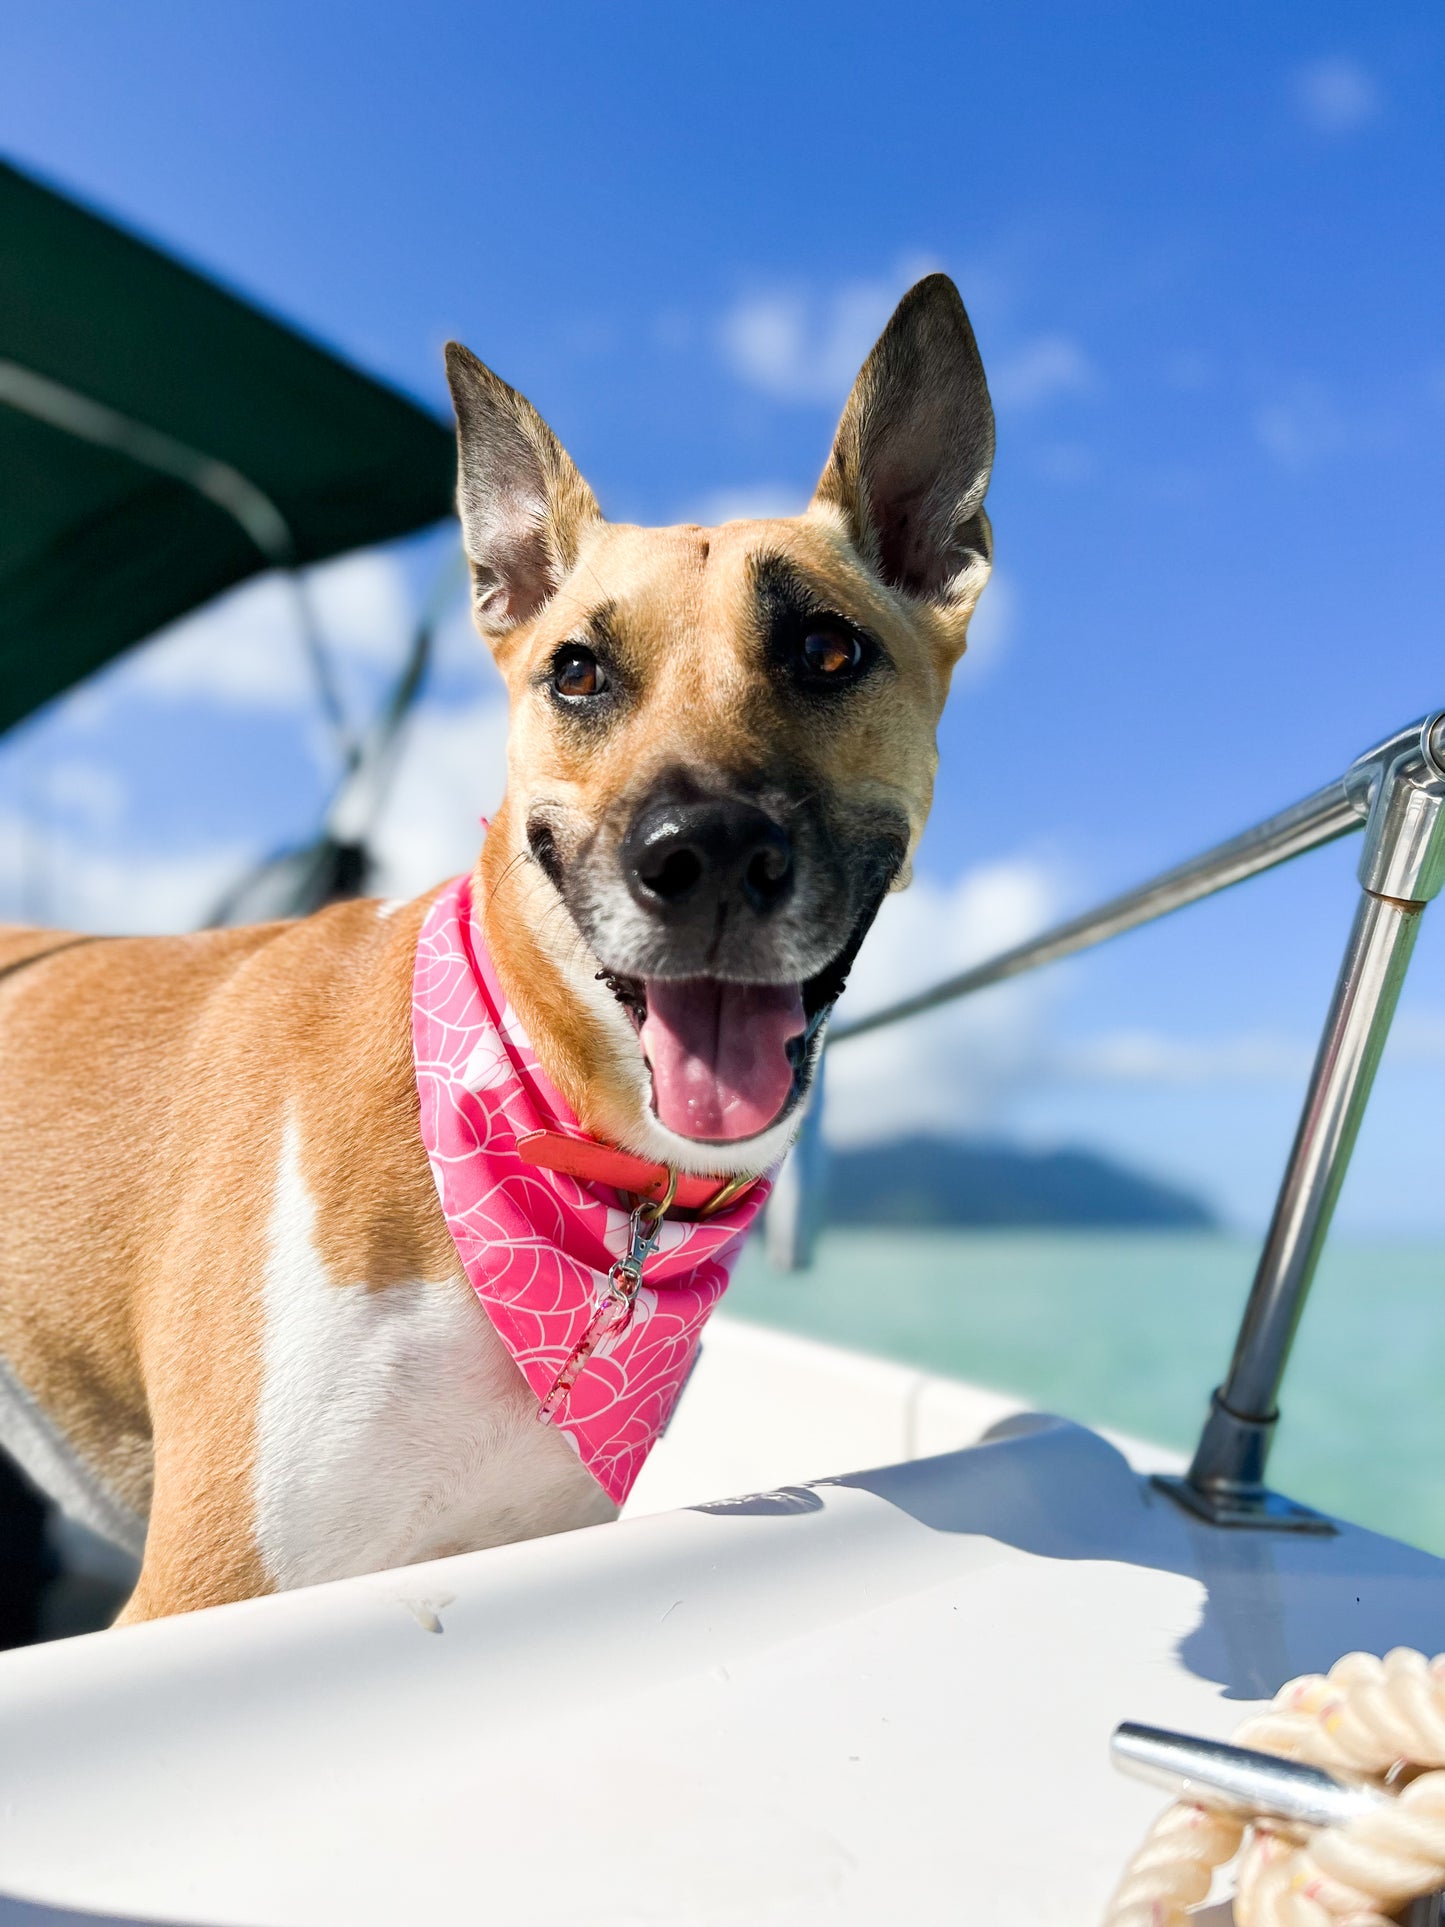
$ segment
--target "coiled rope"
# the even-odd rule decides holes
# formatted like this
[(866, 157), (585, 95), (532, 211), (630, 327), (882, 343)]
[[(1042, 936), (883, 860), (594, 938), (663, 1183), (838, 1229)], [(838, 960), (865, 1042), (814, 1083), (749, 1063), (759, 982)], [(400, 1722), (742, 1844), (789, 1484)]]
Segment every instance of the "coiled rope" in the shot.
[(1399, 1794), (1392, 1803), (1311, 1835), (1303, 1843), (1262, 1819), (1253, 1822), (1178, 1802), (1162, 1815), (1133, 1859), (1109, 1907), (1103, 1927), (1187, 1927), (1187, 1911), (1207, 1896), (1214, 1872), (1236, 1858), (1234, 1916), (1240, 1927), (1392, 1927), (1409, 1901), (1445, 1886), (1445, 1656), (1429, 1659), (1402, 1647), (1380, 1658), (1356, 1652), (1339, 1660), (1327, 1675), (1307, 1675), (1284, 1685), (1268, 1710), (1243, 1722), (1234, 1742), (1332, 1771), (1346, 1770)]

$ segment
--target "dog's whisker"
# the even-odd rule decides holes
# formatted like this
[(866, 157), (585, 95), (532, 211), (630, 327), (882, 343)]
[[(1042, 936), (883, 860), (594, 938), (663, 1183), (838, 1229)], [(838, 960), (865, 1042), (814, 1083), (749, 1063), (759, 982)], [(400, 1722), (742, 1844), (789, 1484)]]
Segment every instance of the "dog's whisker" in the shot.
[(531, 852), (524, 848), (512, 857), (505, 867), (487, 896), (485, 907), (489, 909), (499, 895), (503, 887), (522, 864), (534, 862)]

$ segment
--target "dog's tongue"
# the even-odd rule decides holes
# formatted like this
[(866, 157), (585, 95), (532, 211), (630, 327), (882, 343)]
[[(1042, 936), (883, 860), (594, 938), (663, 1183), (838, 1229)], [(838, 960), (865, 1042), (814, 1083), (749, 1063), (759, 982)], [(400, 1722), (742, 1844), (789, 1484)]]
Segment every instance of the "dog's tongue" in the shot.
[(673, 980), (646, 980), (647, 1016), (641, 1027), (642, 1046), (651, 1068), (656, 1115), (669, 1130), (690, 1138), (730, 1141), (747, 1138), (767, 1128), (784, 1108), (793, 1083), (793, 1067), (786, 1045), (805, 1031), (806, 1023), (800, 987), (735, 984), (709, 979)]

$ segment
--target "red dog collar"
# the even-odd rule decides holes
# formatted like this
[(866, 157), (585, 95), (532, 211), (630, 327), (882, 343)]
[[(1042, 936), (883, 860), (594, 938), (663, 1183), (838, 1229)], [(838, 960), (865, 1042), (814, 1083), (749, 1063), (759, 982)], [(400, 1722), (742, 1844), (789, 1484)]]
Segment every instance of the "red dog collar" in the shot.
[[(586, 1182), (605, 1184), (641, 1199), (657, 1202), (664, 1197), (673, 1174), (669, 1166), (639, 1158), (595, 1139), (543, 1129), (518, 1137), (516, 1150), (523, 1161), (533, 1166), (559, 1172)], [(678, 1172), (673, 1201), (679, 1209), (707, 1213), (743, 1197), (759, 1180), (751, 1174), (739, 1178), (707, 1177)]]

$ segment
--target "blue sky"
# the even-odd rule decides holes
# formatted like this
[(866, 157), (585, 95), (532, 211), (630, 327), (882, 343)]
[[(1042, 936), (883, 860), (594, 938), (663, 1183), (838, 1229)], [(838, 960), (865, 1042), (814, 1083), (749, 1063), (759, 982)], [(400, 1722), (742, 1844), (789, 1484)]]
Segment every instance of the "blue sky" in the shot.
[[(942, 728), (942, 775), (914, 904), (900, 907), (856, 988), (877, 996), (1122, 885), (1316, 786), (1377, 737), (1445, 699), (1440, 540), (1445, 473), (1445, 22), (1437, 7), (821, 6), (182, 6), (28, 8), (7, 21), (0, 122), (11, 155), (124, 217), (440, 408), (440, 343), (457, 333), (539, 404), (615, 516), (660, 521), (804, 502), (856, 363), (907, 279), (936, 264), (954, 273), (973, 314), (999, 408), (999, 457), (992, 497), (1001, 575)], [(1348, 846), (937, 1025), (850, 1071), (837, 1053), (836, 1134), (928, 1121), (1101, 1145), (1204, 1188), (1244, 1225), (1264, 1216), (1352, 905)], [(11, 909), (94, 922), (182, 923), (254, 848), (308, 830), (330, 776), (278, 592), (264, 587), (129, 663), (0, 746), (0, 894)], [(1445, 911), (1427, 926), (1340, 1218), (1353, 1233), (1445, 1233)], [(481, 651), (453, 625), (389, 827), (396, 878), (420, 886), (429, 865), (460, 863), (496, 782), (500, 719)], [(440, 544), (344, 567), (320, 590), (358, 707), (376, 690)]]

